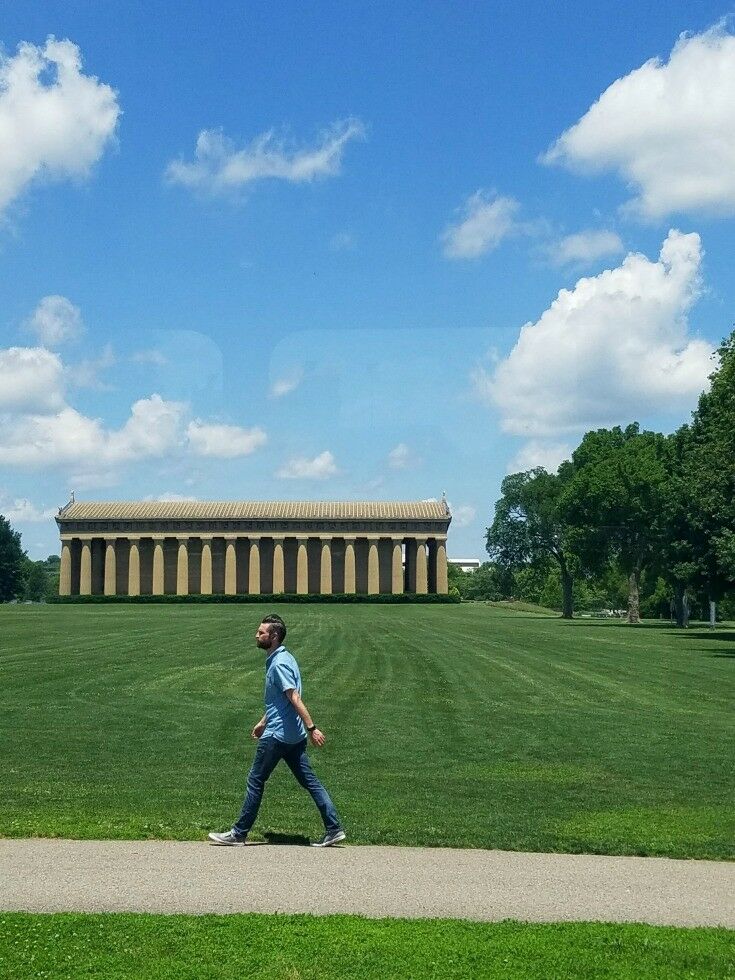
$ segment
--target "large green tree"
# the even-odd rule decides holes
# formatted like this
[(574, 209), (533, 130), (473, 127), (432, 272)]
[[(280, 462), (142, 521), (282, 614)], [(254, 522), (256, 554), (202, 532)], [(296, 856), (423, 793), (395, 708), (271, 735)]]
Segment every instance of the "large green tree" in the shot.
[(680, 545), (688, 558), (690, 577), (704, 587), (711, 599), (716, 600), (735, 587), (735, 330), (717, 350), (718, 367), (710, 377), (711, 387), (701, 395), (690, 425), (683, 427), (679, 434), (681, 461), (680, 507), (686, 518), (686, 524)]
[(573, 477), (573, 466), (566, 461), (560, 466), (557, 474), (551, 474), (541, 467), (507, 476), (501, 486), (501, 496), (496, 505), (493, 523), (487, 531), (486, 544), (489, 556), (501, 566), (517, 570), (525, 566), (547, 566), (550, 559), (558, 564), (562, 587), (562, 614), (564, 618), (573, 618), (573, 579), (576, 563), (570, 535), (571, 527), (559, 506), (565, 488)]
[(23, 598), (35, 602), (45, 600), (50, 590), (50, 581), (48, 572), (44, 561), (35, 562), (31, 561), (26, 558), (24, 564), (24, 573)]
[(659, 549), (662, 536), (662, 515), (668, 477), (666, 438), (658, 433), (641, 431), (636, 422), (624, 428), (616, 427), (587, 433), (572, 457), (575, 473), (563, 493), (561, 512), (574, 529), (569, 537), (587, 567), (599, 566), (604, 561), (615, 560), (627, 576), (629, 584), (628, 621), (636, 624), (640, 618), (640, 582), (642, 571), (652, 563)]
[(8, 601), (18, 597), (23, 587), (23, 567), (24, 553), (21, 546), (21, 536), (19, 532), (14, 531), (7, 519), (0, 514), (0, 601)]

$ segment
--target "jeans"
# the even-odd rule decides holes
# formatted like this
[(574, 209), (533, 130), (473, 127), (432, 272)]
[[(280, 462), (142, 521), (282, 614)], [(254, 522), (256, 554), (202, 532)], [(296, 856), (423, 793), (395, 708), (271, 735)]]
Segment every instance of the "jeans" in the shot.
[(309, 792), (320, 813), (326, 830), (331, 831), (340, 829), (341, 823), (335, 808), (326, 790), (314, 773), (306, 753), (307, 739), (295, 744), (287, 744), (273, 737), (260, 738), (252, 766), (247, 779), (247, 790), (240, 816), (232, 828), (234, 834), (243, 838), (251, 829), (257, 816), (266, 782), (280, 760), (284, 760), (300, 785)]

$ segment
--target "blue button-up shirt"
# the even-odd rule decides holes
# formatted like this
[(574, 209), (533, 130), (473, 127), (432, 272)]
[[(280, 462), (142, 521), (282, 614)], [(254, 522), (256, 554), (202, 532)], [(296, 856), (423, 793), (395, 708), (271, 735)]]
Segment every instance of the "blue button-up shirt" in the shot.
[(295, 690), (301, 695), (301, 678), (298, 663), (286, 647), (282, 645), (266, 658), (265, 691), (266, 727), (262, 737), (274, 737), (280, 741), (290, 744), (298, 743), (306, 738), (306, 729), (301, 719), (284, 692), (288, 690)]

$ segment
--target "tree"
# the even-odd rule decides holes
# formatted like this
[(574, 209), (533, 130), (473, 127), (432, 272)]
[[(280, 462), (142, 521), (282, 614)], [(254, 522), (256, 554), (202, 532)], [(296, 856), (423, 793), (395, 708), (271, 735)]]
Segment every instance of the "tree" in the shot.
[(711, 389), (701, 395), (691, 423), (682, 435), (685, 442), (685, 451), (682, 463), (682, 475), (689, 531), (686, 539), (695, 576), (704, 585), (712, 601), (718, 599), (735, 586), (735, 330), (717, 350), (719, 366), (710, 377)]
[(0, 515), (0, 601), (8, 601), (16, 598), (22, 589), (23, 579), (22, 574), (24, 553), (21, 546), (21, 534), (13, 530), (10, 524), (4, 516)]
[(587, 433), (572, 456), (575, 472), (564, 492), (561, 508), (566, 519), (575, 529), (569, 537), (589, 568), (611, 558), (619, 563), (629, 581), (628, 622), (634, 624), (640, 621), (640, 580), (642, 572), (653, 561), (662, 536), (662, 515), (667, 478), (665, 437), (659, 433), (640, 431), (638, 424), (634, 423), (624, 428), (602, 429)]
[(558, 564), (562, 587), (562, 617), (573, 618), (573, 573), (576, 563), (570, 537), (570, 526), (559, 507), (563, 493), (573, 474), (573, 465), (567, 462), (560, 466), (557, 474), (550, 474), (540, 467), (524, 472), (512, 474), (505, 478), (501, 486), (501, 498), (496, 502), (495, 516), (486, 538), (488, 554), (500, 565), (507, 568), (518, 569), (524, 566), (547, 566), (550, 559)]
[(47, 597), (49, 590), (49, 576), (44, 562), (31, 562), (26, 559), (23, 595), (25, 599), (37, 602), (43, 600)]

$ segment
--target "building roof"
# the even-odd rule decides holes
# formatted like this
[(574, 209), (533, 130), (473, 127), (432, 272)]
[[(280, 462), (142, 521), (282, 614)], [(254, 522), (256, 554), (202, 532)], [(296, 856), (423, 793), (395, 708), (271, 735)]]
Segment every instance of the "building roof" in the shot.
[(213, 519), (276, 520), (447, 520), (450, 516), (444, 500), (399, 502), (379, 501), (344, 502), (328, 501), (226, 501), (222, 502), (190, 501), (95, 502), (73, 501), (60, 510), (57, 519), (61, 521), (72, 520), (209, 520)]

